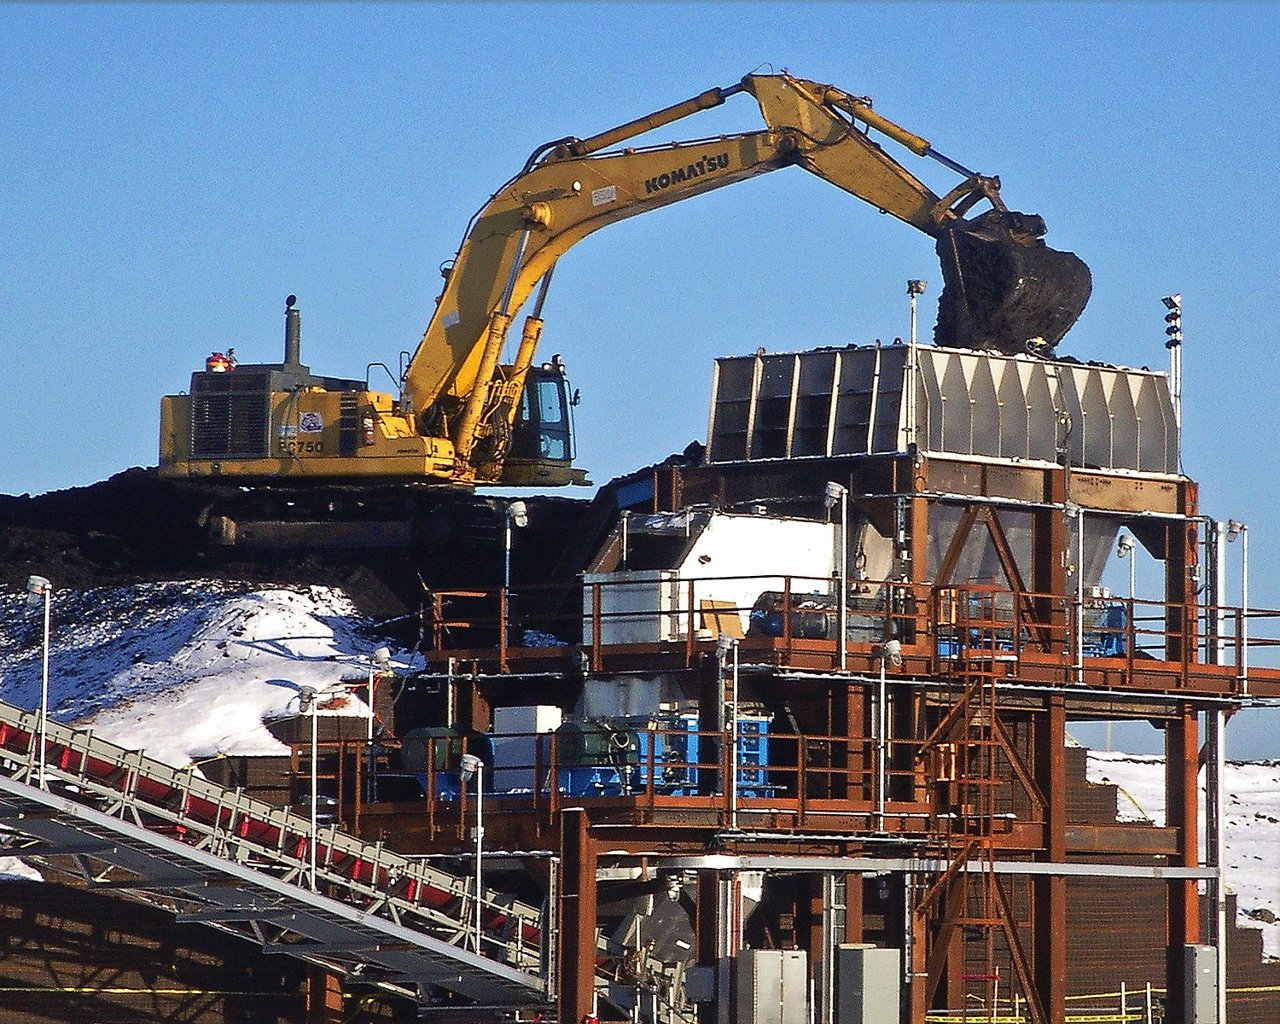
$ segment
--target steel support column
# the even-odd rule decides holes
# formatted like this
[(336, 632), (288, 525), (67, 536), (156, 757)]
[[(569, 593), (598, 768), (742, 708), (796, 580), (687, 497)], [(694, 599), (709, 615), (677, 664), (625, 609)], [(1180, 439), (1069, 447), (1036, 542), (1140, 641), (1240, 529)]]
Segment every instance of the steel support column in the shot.
[(559, 1020), (576, 1024), (592, 1013), (596, 970), (595, 963), (597, 944), (597, 853), (586, 812), (579, 807), (563, 811), (561, 843), (561, 902), (559, 946), (560, 958), (558, 975), (560, 979)]
[(1046, 624), (1051, 650), (1065, 651), (1067, 635), (1066, 609), (1062, 598), (1048, 595), (1065, 595), (1067, 591), (1066, 549), (1068, 540), (1066, 517), (1061, 507), (1066, 498), (1066, 483), (1065, 470), (1050, 470), (1045, 473), (1043, 498), (1049, 507), (1036, 507), (1033, 512), (1033, 551), (1031, 588), (1034, 593), (1033, 603), (1036, 622)]
[[(1199, 764), (1198, 719), (1193, 705), (1182, 705), (1180, 718), (1166, 726), (1165, 752), (1166, 764), (1166, 824), (1176, 830), (1179, 852), (1170, 861), (1177, 866), (1192, 867), (1198, 866), (1198, 772)], [(1185, 946), (1198, 943), (1200, 934), (1198, 888), (1194, 880), (1177, 880), (1169, 882), (1167, 906), (1167, 982), (1168, 999), (1166, 1020), (1182, 1021), (1185, 1003), (1184, 966)]]
[(343, 993), (340, 979), (333, 973), (318, 967), (312, 967), (308, 970), (306, 989), (306, 1024), (337, 1024), (344, 1019)]
[[(1066, 878), (1060, 874), (1033, 878), (1032, 886), (1034, 905), (1032, 945), (1036, 988), (1049, 1024), (1064, 1024), (1066, 1009)], [(1036, 716), (1034, 731), (1034, 758), (1036, 781), (1045, 800), (1045, 847), (1040, 860), (1059, 865), (1066, 860), (1067, 801), (1065, 756), (1066, 734), (1065, 697), (1055, 696), (1047, 699), (1045, 711)]]

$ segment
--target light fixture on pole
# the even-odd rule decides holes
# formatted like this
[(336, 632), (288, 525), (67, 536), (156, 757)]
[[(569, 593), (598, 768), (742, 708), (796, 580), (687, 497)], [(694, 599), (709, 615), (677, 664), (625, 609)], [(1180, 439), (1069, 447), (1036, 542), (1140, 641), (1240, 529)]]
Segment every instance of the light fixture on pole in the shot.
[(838, 588), (838, 631), (837, 644), (839, 669), (842, 673), (847, 667), (846, 635), (847, 631), (847, 590), (846, 579), (848, 555), (847, 544), (848, 510), (848, 488), (841, 484), (833, 481), (827, 481), (824, 490), (824, 504), (829, 514), (838, 504), (840, 511), (840, 532), (839, 551), (836, 577)]
[(41, 697), (39, 724), (39, 749), (38, 753), (39, 787), (48, 789), (45, 776), (46, 756), (46, 742), (48, 711), (49, 653), (50, 645), (50, 613), (52, 590), (52, 584), (47, 578), (36, 575), (30, 575), (27, 582), (28, 601), (43, 601), (43, 627)]
[(1248, 651), (1249, 593), (1248, 530), (1247, 523), (1232, 519), (1226, 523), (1226, 534), (1228, 542), (1233, 542), (1239, 537), (1241, 541), (1241, 615), (1239, 630), (1240, 663), (1238, 667), (1243, 693), (1248, 694)]
[(309, 845), (309, 885), (312, 891), (316, 891), (318, 810), (317, 798), (318, 780), (317, 756), (318, 752), (318, 737), (316, 708), (318, 691), (313, 687), (303, 686), (298, 694), (299, 713), (308, 715), (310, 719), (310, 822)]
[(1121, 533), (1117, 540), (1117, 557), (1129, 559), (1129, 598), (1132, 603), (1135, 596), (1135, 565), (1136, 557), (1134, 553), (1136, 549), (1136, 541), (1132, 535)]
[(905, 392), (903, 399), (905, 410), (905, 445), (918, 444), (916, 384), (916, 370), (918, 358), (917, 339), (917, 298), (926, 291), (927, 282), (920, 279), (908, 279), (907, 290), (910, 302), (910, 326), (908, 356), (906, 370)]
[(503, 583), (504, 589), (510, 590), (511, 578), (511, 562), (512, 528), (525, 528), (528, 523), (527, 504), (523, 501), (517, 500), (509, 503), (506, 507), (504, 517), (504, 564)]
[(1183, 334), (1181, 320), (1182, 309), (1181, 305), (1182, 297), (1179, 292), (1162, 298), (1162, 302), (1168, 311), (1164, 318), (1167, 325), (1165, 330), (1166, 338), (1165, 346), (1170, 352), (1170, 383), (1175, 425), (1179, 432), (1179, 442), (1182, 419), (1182, 378), (1183, 374), (1182, 351)]
[[(738, 689), (739, 685), (739, 642), (737, 638), (721, 633), (717, 641), (716, 653), (721, 683), (720, 722), (728, 753), (727, 763), (729, 775), (727, 782), (730, 812), (730, 831), (737, 831), (738, 827), (739, 717)], [(725, 669), (730, 668), (728, 693), (724, 685)]]
[(380, 675), (389, 672), (391, 668), (391, 653), (388, 647), (380, 646), (373, 651), (370, 657), (370, 664), (368, 682), (367, 738), (368, 776), (366, 784), (366, 799), (372, 801), (376, 799), (376, 760), (374, 750), (375, 694), (377, 680)]
[(874, 726), (876, 745), (876, 789), (877, 819), (881, 832), (884, 827), (888, 780), (888, 762), (889, 754), (887, 682), (886, 665), (900, 667), (903, 662), (900, 640), (890, 639), (880, 644), (875, 650), (879, 661), (879, 674), (875, 708)]
[(483, 853), (483, 777), (484, 762), (476, 755), (469, 753), (462, 755), (460, 763), (460, 778), (464, 786), (474, 776), (476, 780), (475, 868), (474, 921), (476, 953), (481, 954), (482, 919), (481, 908), (483, 893), (482, 859)]
[(917, 341), (917, 298), (926, 291), (927, 282), (920, 279), (908, 279), (907, 284), (907, 292), (909, 296), (911, 313), (910, 322), (910, 343), (914, 346)]

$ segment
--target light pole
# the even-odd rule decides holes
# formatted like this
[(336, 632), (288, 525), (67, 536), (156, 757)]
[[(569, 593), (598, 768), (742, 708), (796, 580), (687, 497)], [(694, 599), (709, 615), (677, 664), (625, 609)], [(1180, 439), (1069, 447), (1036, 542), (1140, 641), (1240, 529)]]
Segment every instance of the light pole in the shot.
[(1226, 525), (1227, 540), (1232, 543), (1238, 536), (1241, 540), (1241, 596), (1240, 645), (1239, 670), (1243, 693), (1248, 694), (1248, 638), (1249, 592), (1248, 533), (1247, 523), (1232, 519)]
[(46, 741), (48, 710), (49, 651), (50, 647), (50, 614), (52, 590), (51, 582), (47, 578), (36, 575), (30, 575), (27, 582), (29, 601), (43, 598), (43, 635), (42, 656), (41, 701), (39, 723), (39, 745), (38, 760), (40, 788), (48, 789), (45, 776), (46, 756)]
[(368, 761), (368, 780), (365, 787), (366, 799), (371, 802), (376, 799), (376, 783), (374, 746), (375, 692), (376, 681), (379, 675), (390, 670), (391, 654), (390, 649), (384, 646), (376, 648), (370, 658), (368, 685), (367, 751)]
[(504, 517), (504, 566), (503, 583), (504, 589), (509, 590), (511, 582), (511, 562), (512, 528), (525, 528), (528, 523), (527, 506), (524, 501), (516, 500), (507, 505)]
[(917, 300), (926, 290), (927, 282), (920, 279), (909, 279), (907, 283), (907, 291), (910, 303), (910, 336), (908, 354), (907, 377), (905, 397), (907, 437), (908, 443), (918, 443), (916, 404), (917, 323)]
[(474, 924), (475, 932), (475, 945), (477, 954), (481, 954), (482, 921), (481, 904), (483, 893), (482, 857), (483, 851), (483, 760), (476, 755), (468, 753), (462, 756), (460, 778), (464, 786), (474, 776), (476, 780), (475, 868)]
[[(727, 735), (728, 765), (729, 776), (727, 780), (730, 814), (730, 830), (736, 832), (738, 828), (738, 772), (739, 702), (738, 698), (739, 676), (739, 641), (735, 638), (722, 633), (717, 642), (716, 652), (721, 674), (721, 718), (725, 720), (725, 731)], [(726, 702), (723, 683), (725, 668), (730, 668), (730, 691)]]
[(314, 687), (305, 686), (301, 688), (299, 695), (299, 713), (308, 715), (310, 719), (310, 822), (309, 845), (309, 885), (312, 891), (316, 890), (318, 810), (317, 794), (318, 784), (318, 767), (317, 763), (318, 737), (316, 707), (318, 692)]
[(1183, 338), (1181, 318), (1182, 314), (1182, 297), (1179, 292), (1162, 298), (1162, 302), (1168, 312), (1164, 318), (1167, 325), (1165, 331), (1167, 339), (1165, 345), (1170, 354), (1170, 381), (1175, 425), (1180, 445), (1182, 420), (1182, 391), (1183, 375), (1182, 344)]
[(847, 544), (848, 509), (848, 488), (841, 484), (833, 481), (828, 481), (825, 486), (824, 495), (825, 506), (829, 514), (838, 504), (840, 509), (840, 537), (838, 562), (836, 575), (838, 587), (838, 645), (839, 671), (844, 672), (847, 666), (846, 640), (847, 626), (847, 590), (846, 579), (848, 555)]

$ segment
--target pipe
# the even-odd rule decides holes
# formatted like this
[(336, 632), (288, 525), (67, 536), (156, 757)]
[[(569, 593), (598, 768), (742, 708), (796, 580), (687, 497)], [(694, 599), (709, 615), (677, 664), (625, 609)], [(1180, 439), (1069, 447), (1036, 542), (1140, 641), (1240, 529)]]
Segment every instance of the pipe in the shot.
[(1221, 665), (1225, 663), (1225, 638), (1226, 616), (1223, 604), (1227, 587), (1226, 542), (1227, 524), (1221, 521), (1214, 521), (1206, 526), (1206, 533), (1211, 536), (1210, 554), (1213, 560), (1212, 591), (1209, 602), (1212, 609), (1212, 623), (1210, 660), (1212, 664)]
[(1248, 524), (1241, 523), (1242, 550), (1241, 555), (1241, 630), (1242, 634), (1241, 653), (1241, 664), (1242, 694), (1247, 696), (1249, 692), (1248, 663), (1249, 640), (1248, 633), (1249, 609), (1249, 573), (1248, 550)]
[(877, 769), (876, 799), (877, 807), (876, 812), (879, 830), (884, 832), (887, 777), (887, 766), (886, 761), (888, 753), (887, 734), (887, 720), (886, 654), (882, 648), (880, 660), (880, 669), (877, 694), (876, 719)]
[(1224, 791), (1225, 763), (1225, 712), (1219, 708), (1207, 712), (1210, 750), (1206, 759), (1206, 845), (1214, 875), (1211, 881), (1215, 910), (1213, 932), (1216, 955), (1216, 992), (1218, 1024), (1227, 1024), (1227, 921), (1223, 858), (1225, 850)]
[(1073, 641), (1074, 669), (1077, 684), (1084, 684), (1084, 570), (1085, 534), (1084, 510), (1079, 506), (1074, 506), (1067, 509), (1067, 515), (1075, 515), (1077, 532), (1077, 544), (1075, 573), (1076, 579), (1076, 589), (1075, 624)]
[(739, 777), (738, 759), (739, 747), (739, 704), (738, 697), (739, 675), (739, 642), (734, 638), (732, 645), (732, 690), (729, 727), (731, 736), (730, 757), (729, 761), (730, 781), (729, 791), (730, 801), (730, 831), (738, 832), (738, 799)]
[(284, 363), (290, 367), (300, 366), (300, 312), (293, 303), (297, 301), (291, 295), (286, 303), (286, 312), (284, 354)]

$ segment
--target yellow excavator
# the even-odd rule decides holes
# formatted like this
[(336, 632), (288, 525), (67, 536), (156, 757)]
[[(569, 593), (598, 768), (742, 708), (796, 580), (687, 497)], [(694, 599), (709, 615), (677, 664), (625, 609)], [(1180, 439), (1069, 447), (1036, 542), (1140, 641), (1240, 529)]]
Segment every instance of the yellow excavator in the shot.
[[(373, 390), (368, 381), (316, 376), (300, 362), (300, 317), (292, 296), (287, 304), (284, 363), (245, 365), (216, 352), (192, 378), (190, 392), (162, 399), (160, 475), (241, 485), (402, 483), (557, 485), (586, 481), (572, 464), (571, 393), (560, 361), (535, 364), (544, 301), (556, 262), (576, 241), (609, 224), (777, 169), (797, 165), (935, 238), (945, 280), (935, 338), (941, 344), (1048, 353), (1083, 310), (1090, 291), (1089, 271), (1076, 256), (1045, 247), (1041, 218), (1006, 210), (997, 178), (975, 174), (873, 110), (871, 100), (785, 74), (750, 74), (733, 87), (716, 89), (585, 139), (570, 137), (545, 144), (473, 217), (456, 257), (444, 270), (445, 285), (421, 342), (399, 374), (386, 371), (398, 394)], [(739, 134), (645, 147), (625, 146), (634, 137), (720, 104), (739, 92), (755, 97), (767, 127)], [(935, 159), (961, 177), (955, 188), (939, 197), (876, 143), (872, 131), (919, 156)], [(537, 295), (509, 364), (500, 362), (512, 321), (537, 287)], [(984, 200), (990, 209), (970, 218), (971, 209)]]

